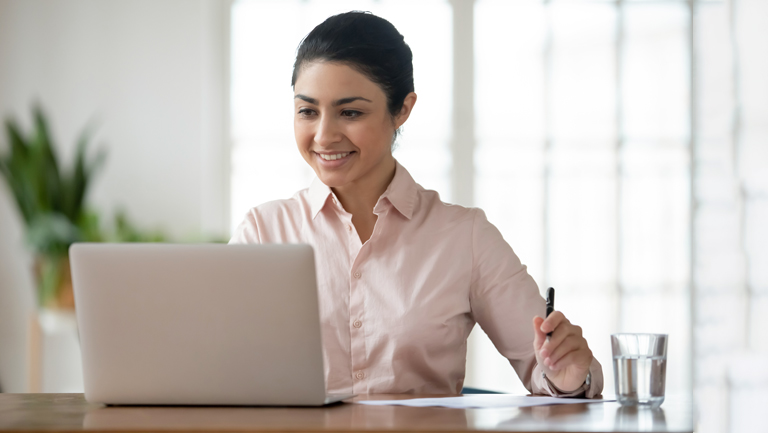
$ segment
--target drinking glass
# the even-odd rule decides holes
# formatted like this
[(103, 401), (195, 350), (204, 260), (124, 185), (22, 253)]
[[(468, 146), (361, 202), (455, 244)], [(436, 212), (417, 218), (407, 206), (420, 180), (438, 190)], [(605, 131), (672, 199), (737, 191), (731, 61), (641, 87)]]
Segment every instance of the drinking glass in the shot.
[(611, 335), (616, 398), (622, 406), (643, 406), (658, 407), (664, 402), (667, 352), (667, 334), (648, 334), (623, 333)]

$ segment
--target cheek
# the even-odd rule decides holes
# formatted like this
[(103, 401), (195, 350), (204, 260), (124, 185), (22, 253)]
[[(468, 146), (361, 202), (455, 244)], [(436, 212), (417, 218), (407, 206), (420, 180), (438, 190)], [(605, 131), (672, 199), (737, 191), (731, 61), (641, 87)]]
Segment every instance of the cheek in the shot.
[(348, 136), (350, 139), (361, 147), (380, 147), (385, 146), (388, 148), (394, 131), (390, 124), (381, 122), (367, 122), (358, 124), (348, 130)]
[(307, 125), (295, 120), (294, 125), (294, 132), (295, 140), (299, 148), (302, 149), (307, 148), (310, 143), (312, 138), (312, 134), (310, 130)]

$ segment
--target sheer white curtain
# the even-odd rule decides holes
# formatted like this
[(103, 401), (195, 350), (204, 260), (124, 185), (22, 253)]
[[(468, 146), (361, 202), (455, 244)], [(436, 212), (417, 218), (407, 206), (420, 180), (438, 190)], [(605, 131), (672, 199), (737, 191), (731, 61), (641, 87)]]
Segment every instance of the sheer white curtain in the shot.
[(768, 80), (768, 57), (764, 55), (768, 42), (768, 2), (757, 0), (732, 0), (696, 3), (694, 27), (696, 80), (695, 84), (694, 197), (696, 205), (693, 223), (694, 329), (695, 355), (694, 388), (701, 418), (701, 432), (749, 432), (766, 431), (764, 416), (754, 409), (768, 406), (768, 240)]
[[(693, 393), (698, 419), (697, 432), (763, 431), (765, 423), (749, 409), (768, 402), (768, 273), (764, 265), (768, 261), (768, 118), (768, 58), (763, 53), (768, 43), (768, 2), (756, 0), (655, 0), (512, 2), (496, 0), (476, 0), (475, 30), (477, 147), (476, 204), (484, 208), (530, 268), (542, 289), (550, 284), (558, 288), (558, 307), (582, 326), (606, 373), (606, 392), (613, 392), (608, 335), (613, 332), (662, 332), (670, 334), (667, 393)], [(475, 383), (493, 388), (505, 364), (481, 338), (473, 355), (494, 368), (473, 369)]]
[[(619, 2), (510, 2), (498, 0), (476, 1), (477, 206), (483, 207), (530, 269), (542, 289), (549, 285), (558, 288), (558, 308), (582, 327), (595, 354), (604, 366), (607, 392), (613, 387), (609, 333), (622, 331), (671, 333), (668, 392), (689, 390), (689, 214), (688, 107), (689, 51), (687, 41), (687, 5), (676, 1), (623, 5)], [(475, 381), (492, 388), (504, 360), (497, 360), (498, 368), (478, 370)], [(478, 340), (476, 356), (493, 357), (492, 347)]]

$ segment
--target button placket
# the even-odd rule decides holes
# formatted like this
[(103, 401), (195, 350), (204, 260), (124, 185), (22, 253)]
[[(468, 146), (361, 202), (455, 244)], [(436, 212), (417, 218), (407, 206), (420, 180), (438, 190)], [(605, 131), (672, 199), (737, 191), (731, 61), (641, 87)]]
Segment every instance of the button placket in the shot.
[[(371, 253), (371, 247), (367, 245), (374, 241), (373, 236), (364, 245), (357, 235), (351, 220), (351, 215), (345, 215), (343, 230), (347, 229), (349, 235), (347, 240), (350, 254), (350, 270), (348, 276), (350, 294), (349, 317), (350, 347), (351, 371), (353, 382), (353, 392), (359, 394), (369, 393), (368, 382), (369, 376), (366, 371), (369, 365), (366, 337), (367, 332), (363, 322), (365, 315), (365, 300), (369, 287), (368, 280), (363, 278), (364, 268), (368, 257)], [(374, 228), (374, 233), (379, 229)]]
[(366, 377), (364, 370), (367, 366), (367, 355), (365, 335), (362, 319), (365, 315), (365, 305), (366, 281), (361, 279), (362, 273), (359, 269), (363, 261), (359, 250), (357, 255), (352, 261), (352, 270), (349, 276), (350, 298), (350, 321), (348, 322), (350, 327), (350, 349), (352, 373), (354, 380), (353, 389), (354, 393), (363, 394), (368, 392)]

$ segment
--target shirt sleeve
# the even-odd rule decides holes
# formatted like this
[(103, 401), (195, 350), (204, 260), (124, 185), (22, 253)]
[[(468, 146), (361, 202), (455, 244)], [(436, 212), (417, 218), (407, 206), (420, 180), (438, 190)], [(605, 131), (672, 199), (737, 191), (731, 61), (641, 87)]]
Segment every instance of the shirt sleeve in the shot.
[(475, 208), (473, 227), (472, 255), (473, 259), (472, 276), (470, 291), (470, 303), (473, 317), (489, 337), (499, 352), (507, 358), (526, 388), (534, 394), (543, 394), (566, 397), (585, 396), (589, 398), (599, 395), (602, 390), (603, 381), (601, 365), (594, 358), (590, 367), (591, 382), (588, 388), (576, 390), (572, 393), (565, 393), (550, 385), (536, 362), (533, 346), (534, 336), (532, 320), (535, 315), (545, 317), (546, 305), (535, 282), (512, 249), (495, 226), (488, 221), (484, 212)]
[(253, 209), (246, 214), (243, 221), (238, 226), (228, 244), (260, 244), (261, 242)]

